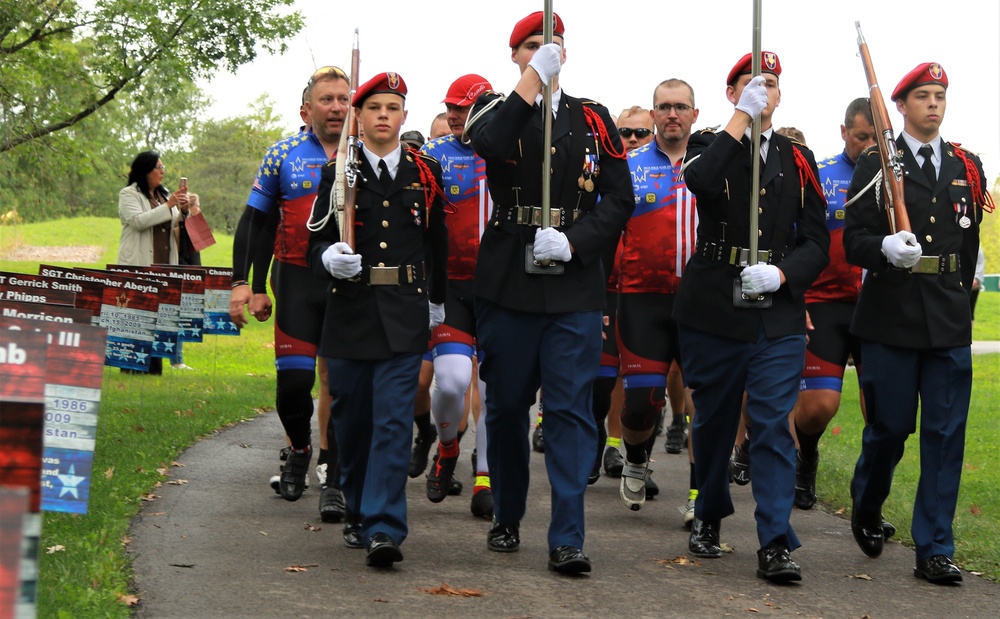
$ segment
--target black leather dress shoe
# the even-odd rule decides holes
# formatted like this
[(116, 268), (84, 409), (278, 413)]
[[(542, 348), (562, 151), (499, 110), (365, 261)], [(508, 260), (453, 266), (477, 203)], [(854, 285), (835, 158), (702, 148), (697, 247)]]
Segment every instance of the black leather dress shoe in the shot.
[(490, 551), (508, 553), (518, 551), (520, 542), (519, 535), (519, 524), (499, 524), (494, 517), (488, 536), (487, 544)]
[(857, 544), (864, 554), (870, 557), (875, 558), (881, 555), (884, 545), (884, 534), (880, 518), (875, 522), (866, 522), (860, 515), (856, 502), (852, 508), (851, 527), (854, 538)]
[(961, 572), (951, 559), (945, 555), (935, 555), (925, 559), (918, 559), (914, 571), (914, 576), (922, 578), (934, 584), (948, 584), (961, 582), (963, 579)]
[(346, 507), (343, 495), (341, 490), (333, 486), (326, 486), (321, 489), (319, 504), (319, 511), (322, 522), (333, 523), (341, 522), (345, 519)]
[(348, 509), (343, 528), (343, 538), (346, 547), (353, 549), (362, 549), (367, 547), (361, 537), (361, 519), (359, 515), (352, 514)]
[(366, 564), (373, 567), (391, 567), (393, 563), (398, 562), (403, 560), (403, 556), (397, 544), (385, 533), (375, 533), (368, 543), (367, 549)]
[(691, 533), (689, 539), (689, 551), (692, 555), (703, 558), (718, 558), (722, 556), (722, 551), (720, 541), (720, 521), (705, 522), (695, 517), (692, 523)]
[(886, 541), (892, 538), (896, 533), (896, 527), (891, 523), (885, 520), (884, 521), (884, 516), (880, 516), (883, 532), (883, 536)]
[(801, 571), (799, 565), (791, 560), (788, 548), (780, 542), (773, 542), (766, 547), (758, 550), (758, 568), (756, 572), (757, 577), (775, 582), (801, 581)]
[(572, 574), (589, 573), (591, 570), (591, 564), (589, 558), (585, 555), (581, 549), (571, 546), (560, 546), (551, 552), (548, 563), (548, 569), (565, 574)]

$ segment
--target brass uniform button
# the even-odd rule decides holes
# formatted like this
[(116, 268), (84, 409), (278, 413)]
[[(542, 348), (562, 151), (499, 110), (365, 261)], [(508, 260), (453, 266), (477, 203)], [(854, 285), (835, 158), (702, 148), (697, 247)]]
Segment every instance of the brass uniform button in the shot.
[(379, 262), (377, 266), (380, 267), (385, 267), (385, 266), (384, 262)]
[(925, 236), (925, 238), (927, 242), (931, 242), (933, 241), (932, 236), (928, 234), (928, 235)]
[(387, 243), (383, 241), (384, 242), (380, 242), (379, 247), (382, 249), (386, 249), (387, 247)]
[(387, 200), (384, 200), (382, 204), (383, 207), (388, 207), (390, 204), (391, 203)]
[(383, 220), (382, 222), (382, 226), (383, 228), (387, 228), (389, 227), (389, 223), (387, 220)]
[(766, 194), (766, 189), (761, 187), (759, 195), (761, 196), (765, 196)]
[(933, 215), (929, 217), (929, 220), (931, 224), (936, 223), (936, 219)]

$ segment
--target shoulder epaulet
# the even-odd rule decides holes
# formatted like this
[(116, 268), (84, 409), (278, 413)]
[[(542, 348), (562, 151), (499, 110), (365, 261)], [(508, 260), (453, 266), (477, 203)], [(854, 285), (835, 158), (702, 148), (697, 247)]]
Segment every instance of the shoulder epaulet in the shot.
[(584, 105), (594, 105), (604, 107), (601, 103), (596, 101), (590, 100), (581, 100), (581, 104)]
[(804, 142), (800, 141), (795, 138), (789, 137), (790, 142), (791, 141), (793, 145), (808, 149), (808, 147)]
[(430, 162), (434, 162), (435, 164), (439, 164), (438, 160), (426, 152), (421, 150), (407, 149), (407, 151), (417, 156)]

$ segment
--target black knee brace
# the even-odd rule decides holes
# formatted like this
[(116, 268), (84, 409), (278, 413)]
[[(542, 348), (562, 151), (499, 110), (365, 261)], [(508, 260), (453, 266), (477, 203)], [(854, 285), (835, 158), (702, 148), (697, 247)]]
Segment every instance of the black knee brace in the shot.
[(313, 408), (313, 403), (311, 391), (315, 380), (315, 373), (307, 370), (277, 370), (276, 406), (279, 417), (294, 448), (302, 449), (311, 442), (311, 419)]
[(665, 387), (639, 387), (637, 388), (629, 388), (625, 390), (625, 404), (621, 418), (623, 426), (631, 430), (639, 431), (648, 430), (654, 427), (665, 404)]

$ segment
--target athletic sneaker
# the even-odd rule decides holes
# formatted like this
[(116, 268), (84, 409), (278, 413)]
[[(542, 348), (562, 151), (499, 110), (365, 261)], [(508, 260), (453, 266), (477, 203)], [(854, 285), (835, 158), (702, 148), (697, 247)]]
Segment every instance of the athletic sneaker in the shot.
[(603, 465), (605, 473), (611, 478), (621, 478), (625, 462), (618, 448), (607, 446), (604, 451), (603, 460)]
[(646, 481), (649, 477), (648, 461), (640, 464), (636, 464), (626, 461), (623, 471), (620, 486), (620, 495), (625, 505), (632, 511), (638, 511), (644, 503), (647, 497), (646, 486)]
[(730, 471), (731, 481), (741, 486), (747, 485), (751, 480), (750, 460), (749, 451), (749, 439), (745, 439), (739, 445), (734, 447), (730, 460)]
[(283, 498), (289, 501), (295, 501), (299, 499), (308, 484), (308, 473), (312, 454), (311, 449), (301, 453), (292, 450), (285, 464), (280, 467), (281, 473), (279, 483), (279, 492)]
[(686, 424), (682, 423), (672, 424), (667, 428), (667, 437), (665, 443), (665, 452), (672, 454), (680, 454), (687, 443), (687, 431)]
[(457, 462), (459, 456), (451, 457), (443, 457), (438, 454), (434, 458), (429, 471), (426, 477), (426, 489), (427, 497), (431, 502), (436, 503), (442, 502), (449, 494), (451, 489), (454, 472)]
[(321, 491), (319, 501), (319, 511), (322, 522), (333, 523), (340, 522), (344, 520), (346, 516), (346, 506), (342, 491), (338, 488), (331, 486), (324, 486)]

